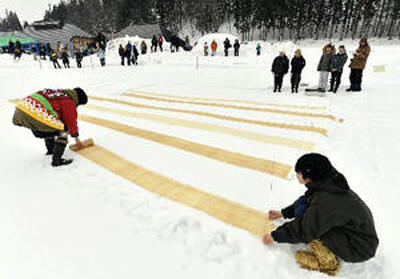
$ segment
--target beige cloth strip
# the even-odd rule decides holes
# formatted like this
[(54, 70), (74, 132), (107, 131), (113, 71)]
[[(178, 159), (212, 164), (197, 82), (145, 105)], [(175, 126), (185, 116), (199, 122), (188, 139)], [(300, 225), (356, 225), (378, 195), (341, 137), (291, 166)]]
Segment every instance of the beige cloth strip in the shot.
[(158, 93), (145, 91), (136, 91), (132, 93), (135, 93), (144, 94), (163, 97), (167, 97), (184, 99), (188, 100), (207, 101), (229, 102), (236, 103), (240, 103), (258, 105), (273, 106), (277, 107), (292, 108), (302, 109), (319, 110), (326, 110), (326, 106), (314, 106), (296, 105), (286, 104), (272, 103), (260, 102), (247, 100), (227, 99), (219, 98), (201, 97), (203, 98), (197, 97), (192, 97), (179, 95), (165, 94)]
[(158, 97), (148, 96), (138, 94), (130, 93), (125, 93), (124, 96), (155, 101), (164, 102), (175, 103), (196, 105), (203, 106), (218, 107), (232, 109), (253, 111), (273, 113), (278, 114), (282, 114), (296, 116), (306, 117), (327, 119), (331, 120), (336, 121), (336, 117), (332, 115), (319, 113), (310, 113), (306, 112), (292, 111), (276, 109), (268, 108), (252, 107), (233, 105), (224, 104), (218, 103), (200, 102), (172, 99)]
[(249, 119), (235, 117), (205, 112), (196, 111), (190, 110), (178, 109), (163, 107), (148, 105), (137, 103), (111, 98), (92, 96), (90, 96), (90, 99), (107, 102), (126, 105), (139, 108), (150, 109), (172, 112), (189, 114), (219, 119), (229, 121), (260, 125), (270, 127), (283, 129), (287, 129), (305, 131), (317, 133), (322, 135), (327, 136), (327, 130), (323, 128), (317, 127), (300, 125), (292, 124), (286, 124), (282, 123), (265, 121)]
[(310, 142), (303, 141), (282, 137), (266, 135), (249, 131), (218, 125), (203, 122), (186, 120), (178, 118), (168, 117), (154, 114), (142, 113), (110, 108), (94, 105), (86, 105), (85, 108), (92, 110), (111, 113), (118, 115), (129, 117), (142, 119), (170, 125), (201, 130), (206, 131), (220, 133), (238, 137), (259, 142), (289, 147), (307, 151), (311, 151), (315, 149), (315, 144)]
[(146, 169), (126, 160), (111, 152), (97, 145), (79, 151), (79, 154), (102, 167), (151, 192), (156, 193), (166, 198), (199, 210), (221, 221), (249, 232), (257, 236), (262, 236), (266, 233), (274, 230), (273, 224), (269, 221), (266, 213), (262, 212), (202, 191)]
[(80, 115), (79, 119), (93, 124), (111, 129), (134, 136), (139, 137), (158, 143), (190, 152), (216, 160), (234, 165), (279, 177), (287, 180), (291, 167), (288, 165), (273, 161), (258, 158), (218, 148), (213, 147), (198, 143), (193, 142), (179, 138), (158, 133), (141, 129), (104, 119), (97, 118), (84, 115)]

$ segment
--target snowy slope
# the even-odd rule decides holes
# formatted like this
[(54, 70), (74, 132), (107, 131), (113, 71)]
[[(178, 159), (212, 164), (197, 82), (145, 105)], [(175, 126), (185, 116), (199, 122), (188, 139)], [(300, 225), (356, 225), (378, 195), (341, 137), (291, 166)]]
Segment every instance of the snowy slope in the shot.
[[(203, 112), (233, 117), (325, 128), (329, 137), (314, 133), (236, 122), (199, 115), (124, 105), (91, 99), (90, 104), (107, 108), (201, 122), (273, 136), (278, 136), (316, 143), (316, 151), (328, 155), (337, 168), (345, 174), (354, 190), (363, 198), (373, 211), (381, 243), (376, 258), (361, 264), (345, 264), (338, 278), (395, 278), (400, 275), (395, 260), (400, 254), (396, 238), (400, 231), (396, 221), (399, 217), (397, 202), (400, 192), (396, 184), (396, 174), (400, 161), (399, 150), (395, 145), (400, 138), (399, 119), (399, 98), (396, 91), (399, 85), (400, 63), (399, 43), (372, 42), (372, 52), (365, 74), (364, 93), (354, 94), (344, 92), (349, 71), (344, 70), (342, 92), (322, 98), (286, 93), (273, 95), (270, 63), (279, 49), (285, 49), (291, 56), (294, 49), (301, 47), (307, 62), (302, 81), (314, 85), (318, 78), (315, 69), (319, 58), (322, 42), (302, 42), (300, 46), (289, 43), (263, 45), (265, 51), (260, 58), (254, 55), (255, 43), (243, 46), (243, 57), (199, 57), (200, 66), (197, 71), (194, 64), (196, 53), (158, 53), (141, 57), (141, 66), (122, 69), (114, 52), (107, 56), (107, 67), (101, 68), (96, 57), (85, 58), (81, 69), (54, 70), (49, 62), (44, 62), (41, 70), (38, 63), (26, 56), (18, 63), (13, 63), (8, 55), (0, 55), (1, 98), (0, 103), (1, 154), (0, 167), (0, 278), (158, 278), (162, 276), (170, 278), (327, 278), (323, 275), (299, 269), (294, 260), (294, 252), (304, 246), (275, 245), (265, 248), (259, 238), (215, 219), (201, 212), (151, 193), (69, 151), (65, 155), (76, 160), (71, 166), (55, 169), (49, 167), (50, 158), (44, 156), (44, 144), (32, 136), (29, 131), (11, 125), (13, 106), (8, 100), (22, 97), (42, 88), (65, 88), (82, 87), (91, 95), (132, 102), (147, 106)], [(125, 159), (162, 175), (260, 211), (286, 206), (305, 190), (290, 176), (289, 180), (226, 163), (176, 148), (80, 121), (81, 138), (93, 137), (97, 143)], [(248, 140), (234, 136), (98, 111), (82, 107), (80, 113), (250, 156), (292, 165), (304, 150)], [(284, 105), (326, 107), (318, 110), (218, 101), (207, 101), (214, 103), (331, 114), (344, 119), (343, 124), (324, 119), (155, 100), (122, 96), (126, 92), (150, 97), (151, 92), (166, 95), (177, 95), (192, 98), (236, 99)], [(372, 65), (386, 65), (386, 73), (373, 73)], [(348, 42), (348, 50), (355, 50), (355, 43)], [(285, 90), (288, 91), (289, 78), (285, 77)], [(177, 97), (162, 97), (166, 99), (183, 100)]]

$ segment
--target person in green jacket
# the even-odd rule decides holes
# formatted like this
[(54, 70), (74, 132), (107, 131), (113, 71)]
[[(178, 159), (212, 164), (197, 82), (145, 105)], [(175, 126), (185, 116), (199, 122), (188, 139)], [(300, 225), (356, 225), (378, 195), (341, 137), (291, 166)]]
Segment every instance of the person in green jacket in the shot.
[(374, 257), (379, 243), (371, 211), (358, 195), (350, 189), (345, 177), (334, 168), (328, 158), (320, 154), (310, 153), (299, 158), (296, 164), (295, 169), (299, 182), (307, 187), (306, 193), (288, 207), (279, 211), (271, 210), (269, 214), (269, 219), (274, 220), (282, 218), (291, 219), (271, 233), (264, 236), (263, 241), (267, 246), (274, 242), (283, 243), (306, 243), (311, 251), (297, 251), (296, 259), (300, 266), (307, 269), (316, 270), (332, 275), (337, 274), (340, 269), (340, 259), (346, 262), (362, 262)]

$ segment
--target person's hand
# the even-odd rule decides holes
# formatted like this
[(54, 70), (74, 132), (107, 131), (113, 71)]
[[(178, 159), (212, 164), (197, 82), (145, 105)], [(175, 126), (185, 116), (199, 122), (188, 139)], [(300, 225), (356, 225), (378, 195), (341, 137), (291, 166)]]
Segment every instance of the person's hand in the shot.
[(270, 233), (266, 234), (265, 234), (263, 238), (263, 243), (267, 245), (269, 245), (273, 244), (274, 240), (271, 235)]
[(83, 147), (83, 145), (78, 136), (77, 138), (76, 136), (75, 140), (76, 146), (78, 149), (82, 149)]
[(283, 218), (283, 214), (279, 211), (271, 210), (269, 212), (269, 220), (272, 220), (270, 221), (278, 219)]
[(334, 68), (333, 67), (332, 71), (335, 72), (338, 70)]

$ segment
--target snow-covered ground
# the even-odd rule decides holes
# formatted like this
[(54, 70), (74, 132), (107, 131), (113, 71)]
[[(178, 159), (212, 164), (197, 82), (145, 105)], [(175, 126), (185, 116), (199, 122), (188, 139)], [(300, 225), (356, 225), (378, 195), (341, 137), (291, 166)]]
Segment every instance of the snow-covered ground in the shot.
[[(398, 223), (400, 191), (396, 177), (400, 162), (400, 149), (396, 147), (400, 139), (400, 98), (397, 91), (400, 85), (400, 43), (372, 41), (372, 50), (365, 73), (362, 93), (347, 93), (349, 69), (345, 69), (341, 91), (321, 98), (289, 93), (289, 77), (285, 76), (283, 93), (271, 94), (273, 81), (270, 67), (273, 59), (282, 48), (292, 57), (294, 49), (301, 47), (307, 62), (302, 82), (312, 85), (319, 79), (316, 70), (323, 42), (312, 42), (263, 44), (263, 56), (255, 56), (255, 42), (243, 45), (241, 57), (200, 57), (201, 52), (172, 54), (167, 52), (141, 56), (139, 66), (121, 67), (116, 53), (108, 53), (106, 67), (101, 69), (97, 57), (85, 58), (81, 69), (74, 68), (55, 70), (48, 61), (42, 63), (43, 69), (27, 55), (15, 64), (8, 55), (0, 55), (0, 134), (0, 277), (16, 279), (35, 278), (81, 279), (139, 278), (320, 278), (327, 275), (301, 270), (295, 262), (294, 253), (305, 245), (275, 245), (266, 248), (259, 238), (196, 210), (151, 193), (67, 150), (66, 157), (74, 157), (75, 163), (69, 166), (55, 169), (50, 166), (50, 158), (45, 156), (43, 143), (33, 137), (29, 131), (12, 125), (13, 106), (8, 100), (22, 97), (42, 88), (67, 88), (82, 87), (92, 96), (98, 96), (166, 108), (182, 109), (243, 118), (324, 128), (328, 130), (328, 137), (307, 131), (289, 130), (177, 112), (134, 107), (95, 100), (90, 101), (91, 105), (201, 122), (249, 131), (265, 135), (278, 136), (315, 143), (315, 151), (326, 154), (338, 169), (346, 175), (352, 188), (363, 198), (373, 211), (381, 243), (376, 258), (361, 264), (345, 264), (338, 278), (400, 278), (400, 273), (396, 261), (400, 256), (400, 246), (397, 239), (400, 232)], [(304, 189), (291, 175), (289, 180), (229, 164), (172, 147), (80, 121), (81, 138), (93, 137), (96, 143), (140, 166), (204, 191), (264, 212), (271, 208), (278, 209), (292, 202)], [(229, 135), (97, 111), (82, 106), (80, 113), (259, 158), (276, 161), (292, 166), (304, 150), (260, 142)], [(241, 106), (272, 108), (293, 111), (331, 114), (344, 119), (343, 124), (325, 119), (190, 104), (174, 103), (121, 95), (135, 92), (139, 95), (156, 97), (150, 93), (202, 98), (242, 100), (289, 106), (312, 106), (320, 109), (215, 101), (208, 102)], [(373, 72), (373, 65), (385, 65), (386, 73)], [(355, 50), (356, 42), (346, 41), (349, 52)], [(158, 98), (188, 100), (176, 97), (158, 96)], [(194, 66), (197, 55), (200, 67)]]

